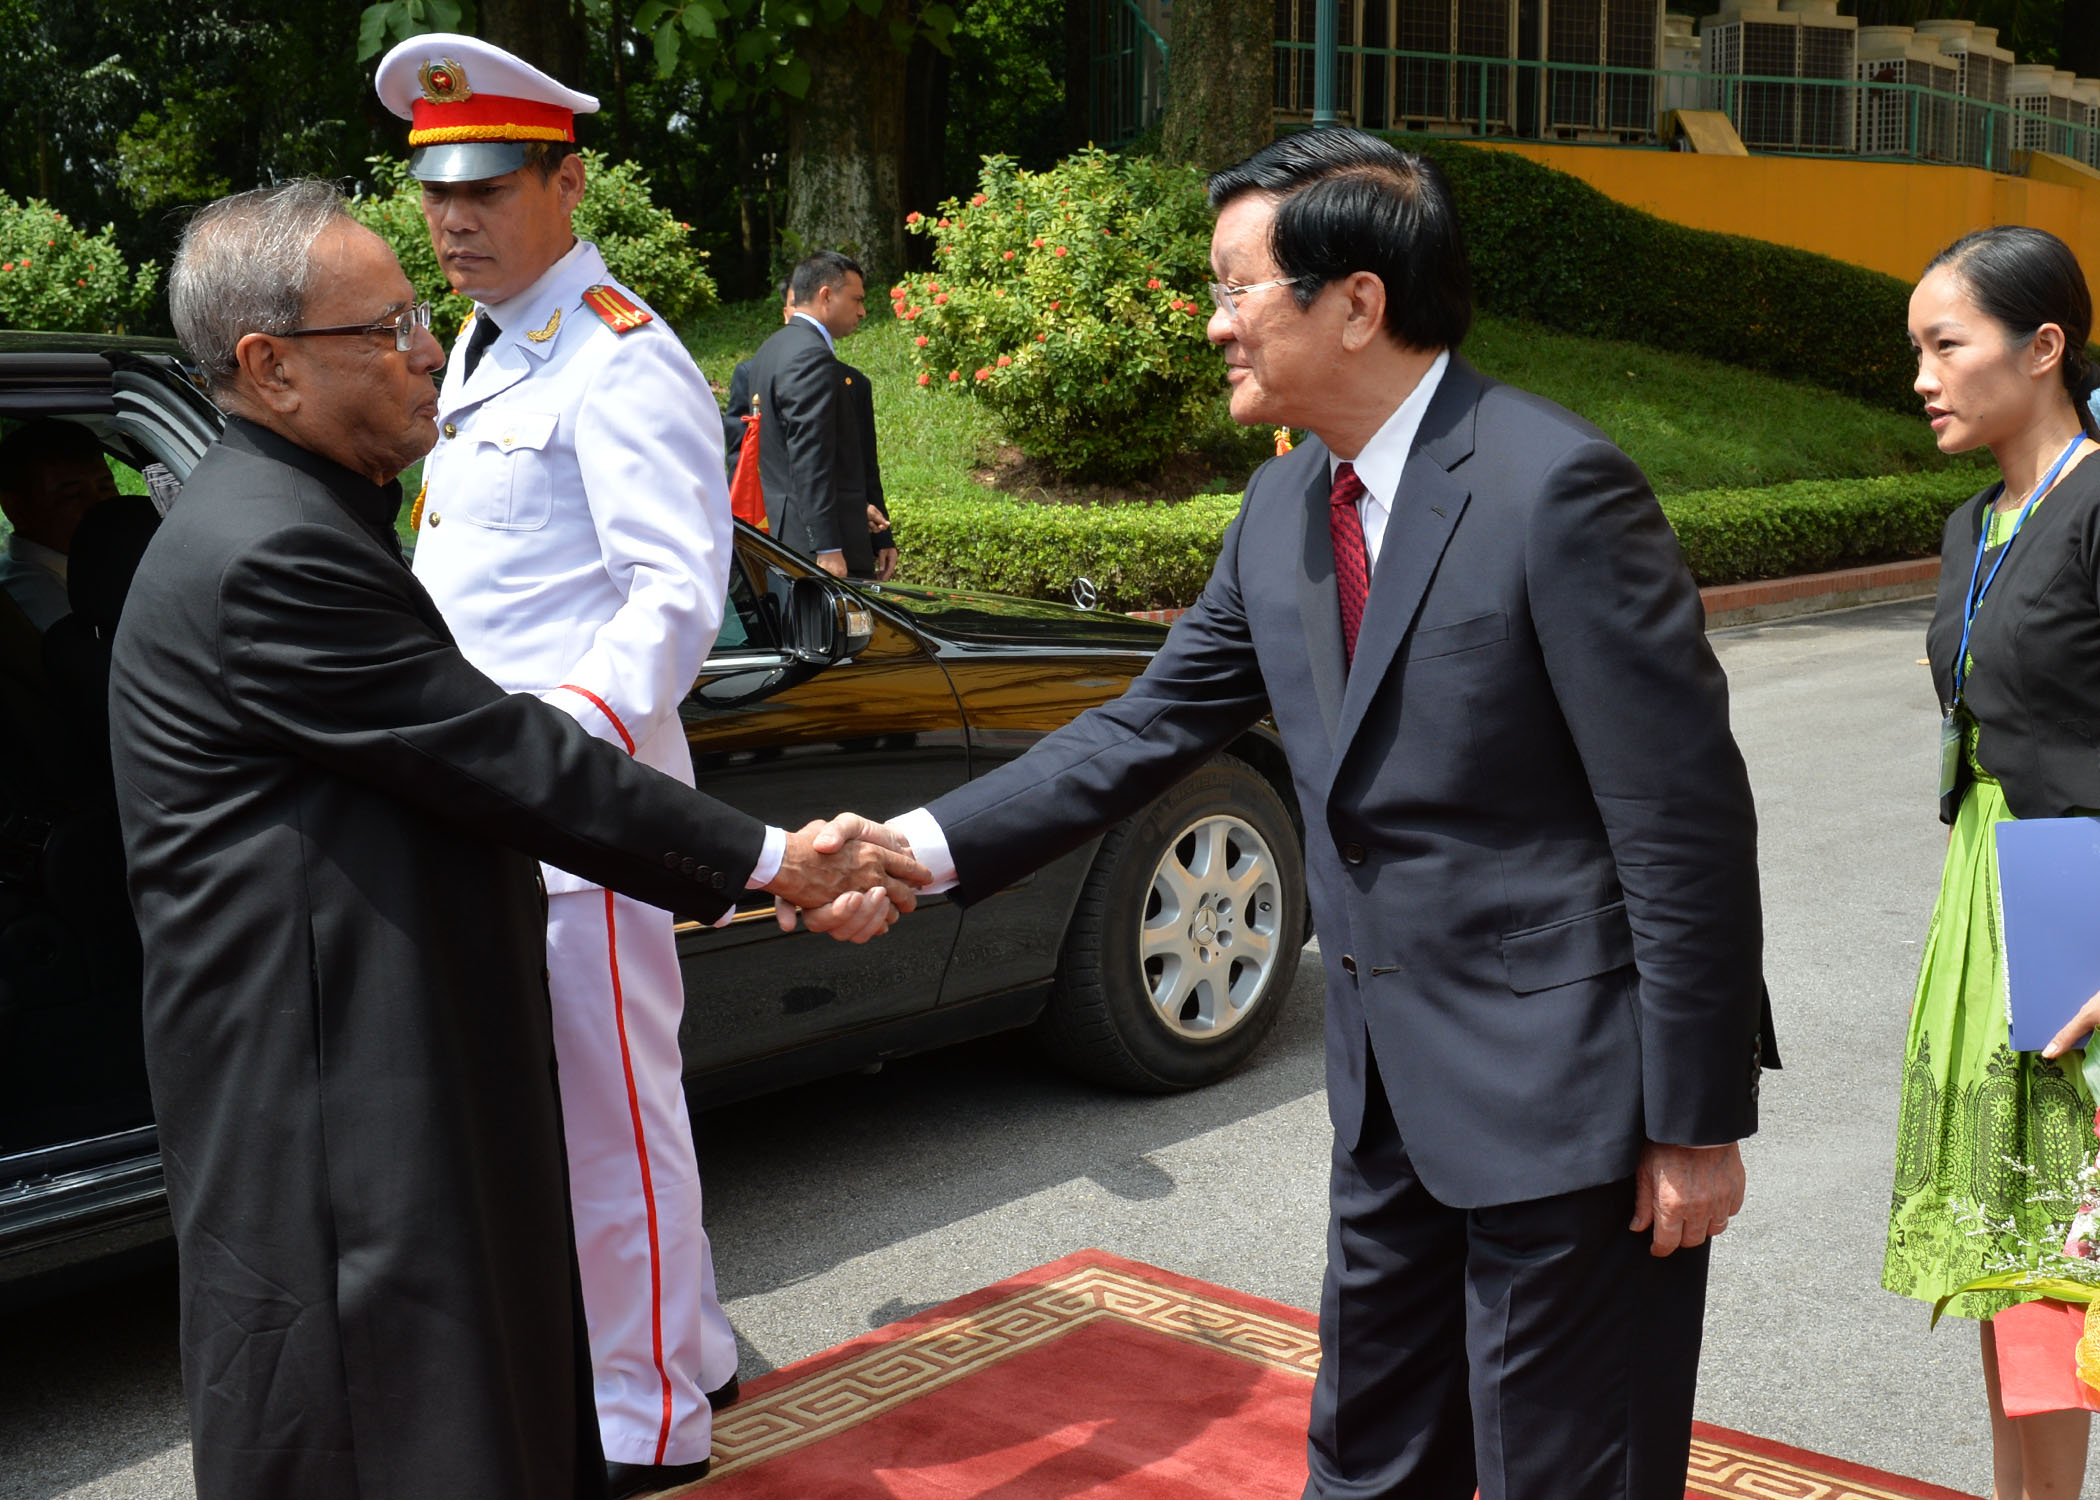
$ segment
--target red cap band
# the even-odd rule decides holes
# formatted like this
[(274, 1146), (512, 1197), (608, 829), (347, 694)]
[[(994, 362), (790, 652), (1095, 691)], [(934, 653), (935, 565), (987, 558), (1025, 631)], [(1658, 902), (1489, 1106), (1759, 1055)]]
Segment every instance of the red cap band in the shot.
[(425, 98), (414, 99), (409, 144), (413, 147), (464, 142), (499, 141), (574, 141), (574, 113), (563, 106), (520, 98), (477, 93), (459, 102), (437, 103)]

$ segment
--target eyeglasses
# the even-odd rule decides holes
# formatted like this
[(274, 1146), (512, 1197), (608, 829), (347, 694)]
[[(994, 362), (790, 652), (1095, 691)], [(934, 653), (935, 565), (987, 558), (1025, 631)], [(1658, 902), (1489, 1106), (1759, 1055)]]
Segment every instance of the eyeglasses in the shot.
[(1303, 277), (1286, 277), (1251, 284), (1235, 286), (1216, 282), (1208, 283), (1215, 306), (1229, 317), (1237, 317), (1237, 299), (1249, 293), (1279, 286), (1294, 286), (1302, 283)]
[(412, 346), (416, 330), (430, 328), (432, 315), (432, 304), (424, 300), (389, 318), (368, 324), (293, 329), (279, 335), (283, 337), (348, 336), (383, 333), (392, 334), (396, 352), (407, 353)]

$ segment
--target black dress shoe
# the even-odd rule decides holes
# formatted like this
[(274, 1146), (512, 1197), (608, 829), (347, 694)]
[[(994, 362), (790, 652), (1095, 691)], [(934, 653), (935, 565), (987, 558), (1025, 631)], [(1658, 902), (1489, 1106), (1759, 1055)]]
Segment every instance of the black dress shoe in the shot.
[(695, 1463), (680, 1465), (644, 1465), (607, 1460), (606, 1471), (608, 1500), (625, 1500), (629, 1497), (654, 1493), (695, 1482), (705, 1477), (709, 1471), (710, 1460), (704, 1459)]
[(741, 1395), (739, 1378), (734, 1373), (726, 1383), (712, 1391), (707, 1392), (705, 1397), (711, 1409), (718, 1412), (736, 1404)]

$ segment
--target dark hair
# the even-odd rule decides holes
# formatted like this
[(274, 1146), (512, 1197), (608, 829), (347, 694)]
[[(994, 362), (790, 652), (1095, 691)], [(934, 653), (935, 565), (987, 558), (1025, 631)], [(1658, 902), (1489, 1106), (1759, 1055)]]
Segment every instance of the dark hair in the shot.
[(865, 275), (858, 263), (840, 252), (822, 249), (795, 265), (788, 282), (798, 306), (810, 304), (822, 288), (840, 286), (848, 273), (862, 276), (865, 284)]
[(565, 160), (577, 154), (579, 149), (575, 143), (567, 141), (534, 141), (527, 144), (524, 164), (537, 172), (543, 182), (551, 180)]
[(20, 427), (0, 441), (0, 491), (20, 494), (28, 470), (35, 465), (55, 459), (84, 464), (101, 462), (103, 451), (99, 440), (91, 430), (77, 423), (54, 418), (40, 418)]
[(1294, 296), (1303, 309), (1329, 284), (1361, 270), (1378, 276), (1386, 288), (1386, 329), (1404, 346), (1420, 350), (1459, 347), (1473, 317), (1470, 275), (1462, 234), (1448, 184), (1433, 162), (1359, 130), (1336, 126), (1288, 135), (1207, 179), (1208, 198), (1214, 211), (1249, 193), (1267, 193), (1278, 198), (1270, 249), (1282, 273), (1295, 281)]
[(784, 305), (792, 298), (792, 277), (782, 277), (777, 286), (778, 297)]
[(2093, 317), (2091, 294), (2076, 255), (2061, 239), (2043, 230), (2022, 226), (1997, 226), (1964, 234), (1927, 265), (1925, 274), (1944, 267), (1963, 282), (1980, 310), (2006, 329), (2016, 346), (2024, 347), (2044, 324), (2058, 324), (2067, 341), (2059, 372), (2083, 428), (2100, 440), (2100, 424), (2090, 409), (2090, 397), (2100, 385), (2100, 375), (2088, 353)]

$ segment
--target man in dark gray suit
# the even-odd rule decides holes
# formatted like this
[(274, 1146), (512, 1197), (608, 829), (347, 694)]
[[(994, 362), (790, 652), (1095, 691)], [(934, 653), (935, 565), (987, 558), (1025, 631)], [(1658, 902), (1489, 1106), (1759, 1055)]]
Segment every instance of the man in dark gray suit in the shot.
[(1743, 1200), (1739, 1139), (1754, 1132), (1762, 1037), (1761, 928), (1752, 800), (1695, 586), (1645, 479), (1595, 428), (1548, 402), (1484, 378), (1455, 354), (1472, 316), (1465, 257), (1448, 189), (1430, 163), (1364, 134), (1338, 129), (1294, 135), (1213, 177), (1213, 340), (1223, 351), (1239, 422), (1311, 428), (1311, 438), (1255, 473), (1206, 589), (1132, 688), (1011, 762), (891, 826), (962, 901), (981, 900), (1129, 815), (1270, 711), (1281, 728), (1303, 814), (1314, 912), (1326, 969), (1332, 1211), (1307, 1496), (1505, 1500), (1679, 1500), (1683, 1492), (1710, 1246)]
[(864, 279), (858, 264), (836, 251), (819, 251), (796, 266), (789, 283), (790, 304), (781, 330), (772, 335), (751, 360), (749, 396), (759, 416), (758, 455), (770, 533), (835, 575), (871, 578), (877, 574), (876, 550), (870, 539), (859, 419), (849, 381), (854, 373), (836, 355), (836, 341), (851, 334), (866, 315)]

